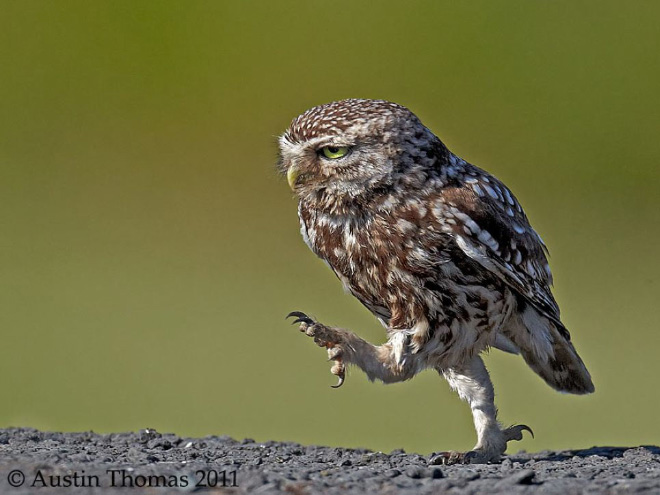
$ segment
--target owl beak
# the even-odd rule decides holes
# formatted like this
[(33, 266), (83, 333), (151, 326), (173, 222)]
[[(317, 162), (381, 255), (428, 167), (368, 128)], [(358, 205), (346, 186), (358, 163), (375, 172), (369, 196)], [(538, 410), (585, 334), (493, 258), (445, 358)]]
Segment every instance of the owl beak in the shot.
[(296, 166), (297, 165), (293, 164), (288, 168), (287, 173), (287, 180), (290, 187), (293, 191), (295, 189), (296, 181), (299, 176), (300, 176), (301, 172)]

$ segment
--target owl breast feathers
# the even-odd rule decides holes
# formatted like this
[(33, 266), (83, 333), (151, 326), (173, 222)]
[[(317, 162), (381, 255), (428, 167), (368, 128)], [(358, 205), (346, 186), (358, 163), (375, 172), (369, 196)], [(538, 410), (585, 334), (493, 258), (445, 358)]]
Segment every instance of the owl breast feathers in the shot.
[(550, 288), (552, 280), (544, 243), (531, 226), (517, 199), (502, 182), (483, 170), (457, 157), (405, 107), (386, 101), (352, 99), (314, 107), (296, 118), (280, 139), (280, 167), (298, 197), (302, 237), (311, 249), (328, 264), (347, 289), (386, 326), (395, 354), (394, 360), (411, 376), (427, 366), (446, 371), (461, 366), (490, 346), (521, 354), (529, 366), (555, 389), (580, 394), (594, 391), (590, 376), (573, 346)]

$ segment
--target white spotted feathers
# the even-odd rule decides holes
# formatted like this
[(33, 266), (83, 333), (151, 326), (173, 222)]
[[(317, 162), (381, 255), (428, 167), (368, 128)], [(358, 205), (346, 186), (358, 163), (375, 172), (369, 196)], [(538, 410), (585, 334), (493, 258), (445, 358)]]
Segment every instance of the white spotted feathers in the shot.
[[(401, 365), (415, 361), (405, 351), (424, 357), (425, 364), (443, 368), (459, 364), (495, 342), (510, 342), (548, 383), (558, 389), (581, 393), (592, 390), (589, 374), (572, 347), (551, 289), (552, 279), (544, 243), (531, 226), (521, 206), (511, 191), (494, 176), (454, 155), (412, 112), (400, 105), (386, 101), (350, 99), (317, 106), (296, 117), (280, 139), (280, 171), (286, 174), (299, 202), (302, 235), (311, 249), (331, 267), (349, 293), (355, 296), (387, 326), (390, 336), (404, 334), (395, 341), (396, 361)], [(329, 159), (321, 152), (325, 146), (345, 149), (340, 158)], [(559, 356), (568, 361), (556, 366), (574, 370), (567, 378), (554, 367)]]

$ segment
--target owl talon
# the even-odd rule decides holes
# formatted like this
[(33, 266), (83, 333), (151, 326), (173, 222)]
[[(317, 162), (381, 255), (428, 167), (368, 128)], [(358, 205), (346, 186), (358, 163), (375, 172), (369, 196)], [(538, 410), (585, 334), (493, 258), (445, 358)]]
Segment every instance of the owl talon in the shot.
[(332, 388), (336, 389), (341, 387), (343, 384), (345, 379), (344, 376), (339, 376), (338, 379), (338, 383), (335, 385), (331, 385), (331, 389)]
[(305, 323), (309, 325), (313, 325), (315, 322), (304, 313), (297, 311), (293, 311), (287, 315), (285, 319), (291, 318), (292, 317), (296, 317), (296, 318), (292, 323), (292, 324), (301, 323)]
[(338, 384), (330, 386), (333, 388), (338, 388), (342, 386), (345, 380), (345, 366), (341, 358), (335, 358), (336, 360), (335, 364), (331, 369), (331, 373), (338, 377)]
[(459, 464), (482, 464), (494, 462), (499, 462), (508, 442), (513, 440), (517, 441), (522, 440), (523, 436), (522, 431), (528, 431), (533, 437), (533, 433), (530, 427), (526, 425), (515, 425), (498, 432), (504, 440), (501, 448), (476, 447), (472, 450), (467, 452), (447, 451), (434, 454), (429, 458), (429, 465), (435, 465), (442, 464), (446, 465)]
[(522, 432), (525, 431), (529, 432), (534, 439), (534, 432), (529, 426), (525, 425), (514, 425), (502, 431), (503, 432), (507, 442), (513, 440), (519, 441), (522, 440), (523, 436)]
[(343, 342), (342, 335), (342, 331), (324, 325), (316, 322), (310, 318), (303, 312), (295, 311), (288, 314), (286, 318), (296, 317), (292, 324), (300, 324), (300, 331), (311, 337), (318, 346), (327, 348), (329, 360), (335, 362), (331, 369), (331, 373), (338, 377), (338, 383), (330, 387), (334, 388), (338, 388), (342, 386), (345, 380), (345, 365), (343, 361), (343, 350), (340, 344)]

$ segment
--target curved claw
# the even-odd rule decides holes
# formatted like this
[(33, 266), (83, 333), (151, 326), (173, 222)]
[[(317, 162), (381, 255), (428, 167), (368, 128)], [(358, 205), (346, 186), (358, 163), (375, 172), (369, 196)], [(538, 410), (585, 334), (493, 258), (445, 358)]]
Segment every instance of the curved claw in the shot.
[(530, 433), (533, 439), (534, 438), (535, 438), (533, 430), (528, 426), (526, 425), (518, 425), (519, 430), (520, 428), (521, 433), (522, 431), (526, 431)]
[(345, 372), (346, 372), (344, 363), (339, 359), (331, 369), (331, 373), (338, 377), (338, 383), (330, 387), (334, 388), (338, 388), (342, 386), (344, 382), (345, 378)]
[(287, 319), (292, 317), (296, 317), (296, 318), (292, 323), (292, 324), (301, 323), (306, 323), (309, 325), (313, 325), (314, 323), (315, 322), (304, 313), (298, 311), (294, 311), (290, 313), (284, 318)]
[(338, 378), (338, 383), (335, 385), (331, 385), (331, 388), (338, 388), (342, 386), (344, 382), (344, 376), (342, 375), (341, 374)]
[(522, 432), (524, 431), (528, 431), (534, 439), (534, 432), (529, 426), (525, 425), (515, 425), (503, 430), (507, 441), (514, 440), (519, 441), (523, 439)]

